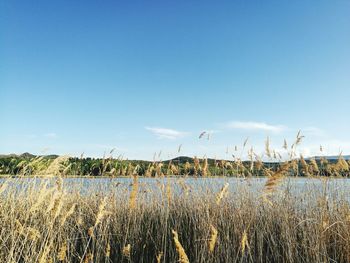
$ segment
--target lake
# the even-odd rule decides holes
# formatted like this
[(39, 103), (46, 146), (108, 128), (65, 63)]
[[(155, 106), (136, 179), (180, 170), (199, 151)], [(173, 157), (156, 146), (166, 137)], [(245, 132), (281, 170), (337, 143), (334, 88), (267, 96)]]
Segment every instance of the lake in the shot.
[[(154, 196), (164, 192), (166, 187), (169, 185), (173, 194), (177, 195), (187, 194), (198, 195), (211, 193), (214, 194), (219, 192), (224, 185), (228, 183), (228, 192), (231, 194), (238, 194), (243, 193), (254, 196), (261, 196), (267, 178), (260, 178), (252, 177), (248, 178), (226, 177), (208, 177), (204, 178), (186, 177), (181, 178), (176, 177), (148, 178), (138, 177), (138, 192)], [(350, 180), (345, 178), (298, 178), (286, 177), (277, 186), (278, 193), (289, 193), (297, 197), (300, 196), (312, 195), (317, 196), (325, 193), (330, 197), (343, 198), (343, 200), (350, 200)], [(96, 195), (109, 193), (118, 194), (128, 194), (132, 188), (133, 178), (127, 177), (120, 177), (112, 178), (100, 177), (90, 178), (64, 178), (63, 181), (64, 188), (67, 192), (79, 190), (80, 194), (96, 194)], [(18, 190), (26, 189), (34, 184), (38, 185), (43, 182), (47, 182), (50, 185), (54, 185), (57, 178), (0, 178), (0, 184), (6, 181), (9, 186), (9, 189), (14, 188)]]

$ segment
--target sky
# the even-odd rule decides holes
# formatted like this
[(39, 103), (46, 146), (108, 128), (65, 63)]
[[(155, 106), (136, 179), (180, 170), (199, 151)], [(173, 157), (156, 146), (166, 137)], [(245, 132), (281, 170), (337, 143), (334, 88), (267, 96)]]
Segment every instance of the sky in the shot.
[[(350, 128), (349, 115), (350, 81), (350, 0), (245, 1), (193, 1), (189, 0), (135, 1), (30, 1), (2, 0), (0, 4), (0, 153), (68, 154), (74, 156), (102, 156), (114, 148), (114, 155), (132, 159), (172, 158), (179, 155), (230, 158), (232, 154), (244, 156), (246, 149), (253, 147), (258, 154), (263, 153), (265, 140), (269, 136), (273, 148), (280, 152), (285, 138), (290, 146), (299, 130), (305, 137), (299, 148), (300, 152), (308, 156), (321, 154), (319, 148), (323, 146), (323, 154), (350, 154)], [(247, 137), (248, 141), (244, 150), (242, 146)], [(205, 131), (206, 135), (199, 139), (199, 135)]]

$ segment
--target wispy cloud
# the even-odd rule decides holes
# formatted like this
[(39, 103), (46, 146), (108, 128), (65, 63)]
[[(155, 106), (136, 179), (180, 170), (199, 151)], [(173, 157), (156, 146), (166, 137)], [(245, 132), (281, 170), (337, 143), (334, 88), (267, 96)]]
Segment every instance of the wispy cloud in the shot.
[(317, 136), (322, 137), (326, 135), (326, 132), (319, 128), (315, 127), (307, 127), (303, 129), (302, 128), (302, 132), (306, 135), (313, 136)]
[(166, 128), (154, 127), (145, 127), (145, 129), (149, 131), (155, 135), (159, 138), (164, 139), (169, 139), (173, 140), (177, 139), (182, 138), (189, 134), (188, 132), (184, 132)]
[(50, 138), (54, 139), (52, 138), (57, 138), (57, 134), (52, 132), (50, 133), (48, 133), (44, 134), (44, 137)]
[(262, 122), (252, 122), (248, 121), (248, 122), (237, 121), (234, 121), (226, 123), (225, 127), (229, 129), (239, 129), (243, 130), (260, 131), (266, 131), (275, 133), (279, 133), (287, 129), (287, 127), (283, 125), (272, 125)]

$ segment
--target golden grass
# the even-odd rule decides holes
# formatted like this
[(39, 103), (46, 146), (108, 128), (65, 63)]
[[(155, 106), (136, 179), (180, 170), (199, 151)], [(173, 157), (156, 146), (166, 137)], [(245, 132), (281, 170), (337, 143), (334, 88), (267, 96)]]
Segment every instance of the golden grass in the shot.
[(214, 251), (217, 240), (218, 232), (216, 228), (212, 225), (210, 225), (210, 232), (211, 234), (208, 245), (209, 251), (211, 253), (215, 252)]
[[(0, 262), (143, 262), (198, 262), (202, 263), (225, 262), (350, 262), (350, 194), (332, 186), (330, 179), (319, 175), (342, 175), (350, 173), (349, 163), (340, 154), (337, 163), (330, 163), (325, 158), (319, 161), (293, 158), (278, 165), (276, 169), (267, 166), (251, 147), (248, 151), (249, 161), (247, 165), (238, 157), (234, 157), (234, 161), (214, 160), (215, 169), (210, 171), (207, 157), (203, 159), (194, 158), (194, 164), (184, 164), (184, 175), (188, 175), (193, 169), (195, 176), (210, 176), (218, 170), (241, 177), (229, 185), (225, 178), (218, 187), (205, 189), (188, 184), (185, 177), (163, 177), (167, 175), (175, 175), (182, 169), (171, 162), (163, 167), (163, 163), (155, 161), (145, 169), (145, 177), (157, 176), (146, 183), (137, 175), (140, 167), (130, 163), (126, 166), (114, 167), (110, 172), (106, 167), (112, 163), (111, 157), (104, 160), (103, 173), (117, 173), (130, 178), (128, 182), (116, 182), (112, 178), (107, 192), (92, 188), (84, 189), (83, 185), (68, 185), (63, 177), (68, 173), (67, 158), (63, 157), (44, 165), (42, 157), (37, 158), (29, 164), (20, 163), (23, 175), (35, 166), (40, 176), (49, 171), (51, 177), (29, 180), (8, 178), (0, 183)], [(283, 184), (286, 176), (303, 174), (319, 184), (318, 188), (296, 194), (291, 187)], [(265, 144), (265, 155), (270, 159), (281, 159), (280, 154), (271, 148), (268, 137)], [(255, 189), (251, 174), (261, 174), (267, 176), (261, 185), (262, 189)], [(294, 156), (303, 137), (299, 132), (289, 154), (290, 158)], [(282, 148), (289, 148), (285, 140)], [(247, 145), (248, 138), (243, 145), (243, 150)]]
[(189, 260), (187, 255), (184, 249), (179, 240), (178, 233), (174, 230), (172, 230), (173, 236), (174, 241), (175, 245), (179, 258), (178, 262), (183, 263), (189, 263)]
[[(137, 197), (130, 211), (130, 195), (136, 189), (128, 183), (117, 186), (113, 192), (102, 192), (80, 193), (81, 185), (70, 188), (60, 179), (55, 183), (56, 179), (41, 179), (40, 184), (25, 183), (19, 179), (8, 179), (0, 200), (0, 217), (2, 224), (0, 231), (0, 262), (140, 262), (188, 262), (348, 262), (350, 258), (350, 214), (349, 195), (330, 188), (330, 180), (316, 180), (320, 185), (319, 190), (295, 195), (283, 188), (277, 191), (275, 187), (283, 182), (267, 179), (264, 187), (259, 195), (248, 188), (235, 186), (235, 190), (231, 191), (228, 184), (224, 184), (220, 191), (195, 191), (182, 179), (176, 179), (170, 184), (168, 177), (157, 185), (147, 186), (138, 181)], [(266, 191), (270, 193), (268, 197), (269, 203), (260, 198)], [(14, 187), (14, 183), (20, 186), (27, 186), (22, 190)], [(190, 190), (183, 194), (182, 187)], [(272, 173), (271, 178), (278, 176)], [(171, 190), (171, 203), (169, 196)]]

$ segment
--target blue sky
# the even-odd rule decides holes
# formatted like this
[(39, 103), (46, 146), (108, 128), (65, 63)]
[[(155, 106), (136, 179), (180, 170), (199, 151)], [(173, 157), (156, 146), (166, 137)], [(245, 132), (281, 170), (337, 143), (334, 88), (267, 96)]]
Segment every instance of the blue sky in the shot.
[[(350, 1), (344, 1), (161, 1), (29, 1), (4, 0), (0, 4), (0, 153), (41, 152), (76, 155), (102, 156), (105, 151), (116, 148), (115, 155), (121, 154), (127, 158), (152, 159), (154, 152), (162, 151), (161, 158), (165, 159), (177, 155), (178, 146), (182, 144), (182, 154), (217, 157), (230, 157), (236, 144), (240, 147), (246, 138), (258, 153), (263, 151), (265, 138), (269, 135), (273, 147), (280, 151), (284, 138), (292, 142), (299, 128), (306, 137), (300, 149), (305, 155), (317, 154), (321, 143), (327, 154), (350, 153), (349, 99), (350, 95)], [(197, 138), (202, 131), (210, 131), (210, 140)]]

